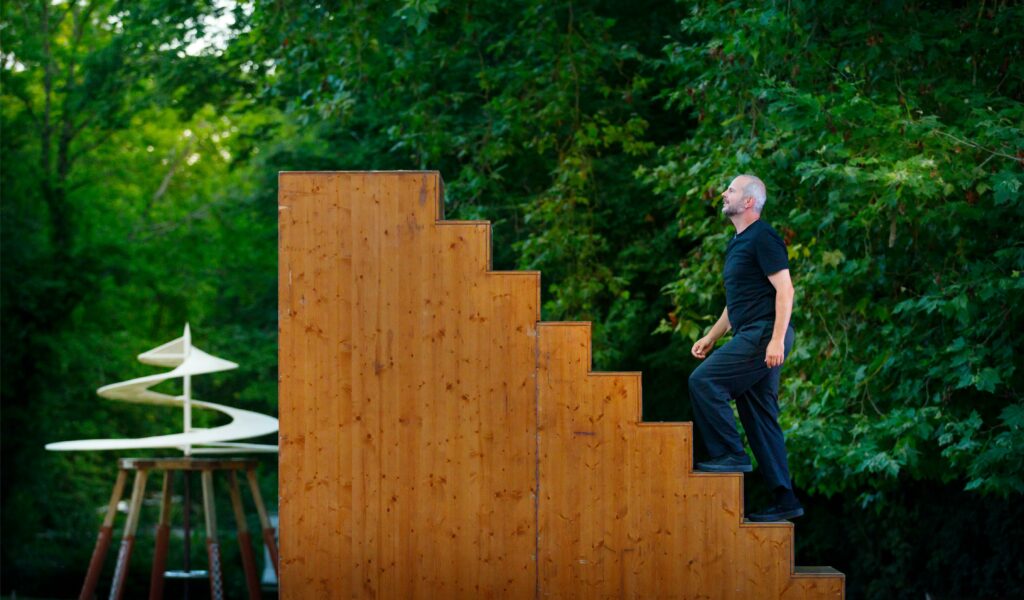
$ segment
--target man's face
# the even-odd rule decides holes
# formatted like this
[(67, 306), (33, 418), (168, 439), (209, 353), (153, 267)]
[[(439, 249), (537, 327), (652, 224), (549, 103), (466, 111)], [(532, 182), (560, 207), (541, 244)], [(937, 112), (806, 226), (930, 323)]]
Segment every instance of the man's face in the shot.
[(726, 190), (722, 193), (723, 201), (722, 213), (727, 216), (733, 216), (743, 213), (747, 208), (747, 204), (742, 196), (742, 191), (747, 182), (744, 177), (736, 177), (729, 185)]

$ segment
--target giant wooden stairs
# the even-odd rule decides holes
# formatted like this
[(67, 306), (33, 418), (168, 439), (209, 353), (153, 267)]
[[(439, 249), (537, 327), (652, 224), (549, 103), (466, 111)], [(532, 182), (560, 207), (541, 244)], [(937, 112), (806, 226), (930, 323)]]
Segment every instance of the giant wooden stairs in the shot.
[(742, 475), (694, 473), (692, 469), (692, 424), (641, 422), (641, 374), (592, 372), (590, 324), (540, 321), (540, 273), (491, 271), (489, 222), (443, 220), (443, 182), (437, 172), (288, 172), (279, 179), (280, 425), (280, 586), (282, 598), (378, 597), (383, 598), (843, 598), (844, 576), (829, 568), (794, 568), (792, 523), (751, 523), (743, 520)]

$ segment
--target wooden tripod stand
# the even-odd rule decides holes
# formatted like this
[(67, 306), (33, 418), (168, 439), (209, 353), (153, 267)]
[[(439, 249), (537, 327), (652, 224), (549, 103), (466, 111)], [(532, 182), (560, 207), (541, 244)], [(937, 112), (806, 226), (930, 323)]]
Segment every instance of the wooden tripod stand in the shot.
[(164, 577), (170, 528), (169, 521), (173, 472), (182, 471), (187, 476), (190, 471), (200, 471), (201, 475), (211, 598), (220, 600), (224, 597), (220, 555), (214, 499), (213, 475), (215, 471), (226, 471), (229, 478), (229, 492), (236, 521), (243, 565), (250, 600), (259, 600), (260, 594), (255, 559), (243, 509), (237, 475), (237, 471), (245, 471), (261, 524), (264, 543), (269, 551), (275, 572), (278, 573), (278, 556), (274, 530), (268, 518), (255, 475), (257, 461), (249, 459), (219, 459), (185, 457), (148, 459), (126, 458), (118, 460), (119, 471), (79, 599), (86, 600), (92, 598), (112, 539), (113, 523), (129, 471), (136, 471), (128, 514), (118, 555), (110, 595), (110, 600), (120, 600), (123, 595), (128, 566), (135, 538), (148, 471), (164, 470), (162, 497), (150, 583), (150, 600), (160, 600), (163, 596)]

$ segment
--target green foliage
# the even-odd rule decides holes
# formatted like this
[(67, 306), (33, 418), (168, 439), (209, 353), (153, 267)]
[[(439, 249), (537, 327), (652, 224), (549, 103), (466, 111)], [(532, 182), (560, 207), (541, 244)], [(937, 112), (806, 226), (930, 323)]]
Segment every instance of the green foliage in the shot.
[[(43, 3), (5, 10), (0, 187), (2, 203), (3, 438), (3, 587), (8, 591), (75, 594), (95, 533), (116, 472), (115, 455), (108, 453), (48, 453), (42, 447), (47, 442), (95, 437), (152, 435), (180, 428), (180, 413), (102, 401), (93, 392), (98, 386), (153, 372), (133, 359), (138, 353), (179, 335), (185, 320), (191, 321), (199, 346), (242, 363), (239, 371), (195, 381), (195, 395), (272, 414), (276, 412), (276, 268), (273, 184), (259, 183), (272, 200), (257, 208), (251, 180), (231, 170), (233, 156), (246, 152), (248, 131), (275, 116), (271, 113), (231, 114), (215, 110), (216, 96), (206, 95), (209, 105), (177, 105), (172, 97), (185, 89), (172, 80), (174, 70), (187, 67), (195, 77), (212, 76), (191, 57), (172, 49), (183, 38), (197, 33), (212, 9), (204, 3)], [(198, 410), (196, 419), (199, 426), (211, 416)]]
[(799, 344), (788, 371), (784, 417), (798, 482), (823, 494), (859, 493), (864, 505), (878, 503), (897, 482), (912, 479), (965, 482), (966, 488), (995, 494), (1024, 493), (1020, 428), (1015, 419), (1022, 411), (1019, 329), (1024, 249), (1016, 224), (1024, 215), (1020, 186), (1024, 148), (1021, 64), (1008, 58), (1024, 48), (1020, 7), (999, 5), (975, 10), (895, 1), (883, 12), (872, 6), (790, 2), (784, 7), (734, 2), (700, 3), (682, 23), (680, 39), (669, 44), (662, 65), (675, 82), (661, 96), (697, 123), (692, 138), (660, 149), (657, 164), (638, 173), (656, 192), (679, 196), (680, 236), (700, 244), (685, 258), (679, 279), (666, 287), (684, 318), (673, 329), (694, 340), (721, 308), (720, 261), (726, 226), (711, 219), (723, 181), (730, 173), (759, 172), (771, 191), (765, 217), (786, 236), (798, 292), (795, 316)]

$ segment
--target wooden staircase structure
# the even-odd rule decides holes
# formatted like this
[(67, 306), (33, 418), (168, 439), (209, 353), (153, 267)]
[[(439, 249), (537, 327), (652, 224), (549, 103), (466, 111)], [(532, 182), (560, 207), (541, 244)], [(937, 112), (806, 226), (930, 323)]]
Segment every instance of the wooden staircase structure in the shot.
[(492, 271), (490, 222), (443, 220), (443, 182), (437, 172), (285, 172), (279, 178), (280, 593), (286, 599), (359, 597), (388, 598), (843, 598), (845, 576), (829, 568), (794, 568), (792, 523), (749, 523), (743, 519), (742, 475), (693, 473), (691, 423), (642, 423), (641, 374), (592, 372), (590, 324), (540, 321), (540, 273)]

